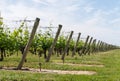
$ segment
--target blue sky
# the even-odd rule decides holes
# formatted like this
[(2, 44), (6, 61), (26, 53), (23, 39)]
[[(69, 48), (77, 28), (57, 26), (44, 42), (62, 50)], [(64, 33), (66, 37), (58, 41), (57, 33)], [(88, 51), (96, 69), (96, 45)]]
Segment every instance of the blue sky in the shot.
[(120, 45), (120, 36), (119, 38), (120, 32), (120, 5), (120, 0), (1, 0), (0, 3), (0, 10), (2, 13), (2, 17), (3, 15), (4, 19), (14, 19), (23, 18), (28, 17), (26, 18), (34, 19), (37, 17), (41, 18), (41, 25), (48, 25), (52, 22), (53, 26), (57, 26), (58, 24), (62, 24), (63, 26), (63, 30), (66, 31), (71, 31), (71, 30), (75, 31), (75, 33), (81, 32), (83, 37), (89, 35), (99, 40), (118, 45)]

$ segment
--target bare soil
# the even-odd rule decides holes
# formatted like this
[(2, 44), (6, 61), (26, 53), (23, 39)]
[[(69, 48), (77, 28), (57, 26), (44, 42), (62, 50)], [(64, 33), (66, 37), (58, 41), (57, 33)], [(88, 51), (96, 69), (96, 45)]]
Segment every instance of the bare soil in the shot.
[(63, 74), (68, 74), (81, 75), (92, 75), (97, 73), (93, 71), (69, 71), (59, 70), (55, 70), (43, 69), (39, 70), (41, 69), (28, 68), (23, 68), (20, 70), (16, 70), (15, 67), (4, 67), (0, 68), (0, 70), (5, 70), (9, 71), (7, 70), (16, 71), (28, 72), (35, 73), (50, 73)]
[(63, 63), (65, 64), (61, 63), (57, 63), (55, 64), (66, 65), (76, 66), (80, 66), (93, 67), (104, 67), (104, 65), (91, 64), (80, 64), (68, 63)]

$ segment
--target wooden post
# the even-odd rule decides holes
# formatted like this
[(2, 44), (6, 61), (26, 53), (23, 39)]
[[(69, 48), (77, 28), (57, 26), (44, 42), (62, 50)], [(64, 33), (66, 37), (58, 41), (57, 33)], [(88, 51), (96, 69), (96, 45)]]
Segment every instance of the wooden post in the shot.
[(105, 51), (105, 42), (103, 42), (103, 51)]
[(27, 53), (29, 49), (33, 39), (36, 31), (39, 24), (40, 19), (38, 18), (36, 18), (33, 28), (31, 33), (30, 38), (25, 48), (23, 53), (22, 58), (17, 68), (18, 70), (21, 69), (25, 61), (25, 59), (27, 55)]
[(101, 40), (99, 47), (99, 52), (102, 51), (102, 42)]
[(73, 34), (73, 31), (71, 31), (68, 41), (67, 41), (65, 49), (61, 59), (63, 60), (63, 64), (64, 63), (65, 53), (66, 55), (69, 45), (69, 44)]
[(104, 43), (102, 41), (101, 46), (101, 51), (103, 51), (103, 47)]
[(96, 39), (94, 39), (92, 43), (92, 48), (91, 53), (95, 52), (96, 46)]
[(106, 50), (108, 51), (109, 50), (108, 47), (109, 44), (106, 44)]
[(107, 44), (107, 52), (109, 49), (109, 44)]
[(101, 47), (101, 51), (105, 50), (104, 49), (104, 42), (102, 42)]
[(78, 36), (76, 43), (74, 46), (74, 49), (72, 53), (72, 58), (74, 56), (76, 51), (77, 47), (80, 37), (81, 33), (79, 33)]
[(39, 65), (39, 70), (41, 71), (42, 64), (40, 62)]
[(107, 51), (107, 43), (104, 43), (104, 51)]
[(91, 37), (86, 50), (85, 55), (87, 52), (90, 56), (91, 47), (91, 43), (93, 39), (93, 37)]
[(97, 47), (96, 52), (100, 52), (99, 51), (100, 39), (97, 44)]
[(84, 54), (87, 46), (88, 41), (90, 37), (91, 36), (87, 36), (85, 43), (82, 49), (82, 53), (81, 51), (82, 54), (80, 55)]
[(53, 52), (53, 50), (55, 46), (60, 33), (61, 29), (62, 29), (62, 25), (59, 25), (59, 27), (54, 40), (48, 52), (48, 55), (46, 59), (46, 62), (49, 62), (51, 55)]

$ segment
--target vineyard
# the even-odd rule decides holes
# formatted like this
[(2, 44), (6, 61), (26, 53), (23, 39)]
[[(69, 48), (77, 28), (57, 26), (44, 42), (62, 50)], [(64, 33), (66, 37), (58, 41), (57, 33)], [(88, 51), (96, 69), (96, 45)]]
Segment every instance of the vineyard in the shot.
[[(13, 30), (12, 31), (8, 28), (7, 27), (4, 22), (0, 22), (0, 63), (2, 64), (2, 62), (8, 58), (16, 55), (19, 57), (21, 57), (18, 64), (13, 67), (17, 67), (13, 69), (19, 70), (22, 69), (24, 62), (26, 63), (30, 61), (27, 59), (27, 54), (31, 53), (32, 54), (31, 56), (34, 55), (39, 58), (39, 66), (41, 71), (42, 65), (44, 63), (48, 63), (54, 59), (52, 58), (57, 58), (61, 59), (62, 63), (65, 64), (68, 60), (69, 62), (68, 57), (71, 58), (76, 58), (76, 59), (80, 57), (80, 58), (84, 56), (88, 56), (88, 57), (95, 54), (96, 55), (100, 53), (101, 52), (105, 52), (116, 49), (119, 49), (119, 46), (114, 46), (116, 45), (109, 44), (100, 40), (95, 39), (91, 36), (86, 36), (83, 41), (82, 34), (83, 33), (75, 33), (75, 32), (71, 30), (69, 33), (63, 32), (61, 30), (63, 26), (62, 25), (58, 25), (58, 27), (51, 27), (52, 26), (45, 27), (41, 27), (39, 23), (41, 19), (37, 18), (36, 19), (34, 22), (34, 25), (32, 29), (32, 31), (30, 31), (30, 27), (26, 25), (26, 21), (22, 21), (20, 25), (20, 26)], [(45, 28), (46, 31), (37, 31), (37, 29), (39, 26), (39, 29)], [(72, 35), (77, 34), (77, 36), (75, 39)], [(53, 28), (57, 31), (56, 32), (52, 31)], [(1, 68), (5, 68), (3, 67), (4, 63), (3, 65), (0, 65)], [(40, 60), (43, 59), (42, 61)], [(32, 59), (34, 59), (33, 57)], [(51, 81), (53, 81), (52, 79)], [(28, 55), (29, 56), (31, 55)]]

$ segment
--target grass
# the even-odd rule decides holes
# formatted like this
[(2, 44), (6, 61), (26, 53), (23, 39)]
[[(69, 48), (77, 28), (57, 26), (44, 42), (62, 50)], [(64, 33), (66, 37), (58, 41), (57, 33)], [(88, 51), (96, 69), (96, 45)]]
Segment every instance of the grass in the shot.
[[(87, 64), (104, 65), (104, 67), (98, 67), (92, 66), (94, 67), (80, 66), (74, 66), (63, 64), (56, 64), (58, 63), (62, 63), (60, 57), (52, 56), (51, 61), (48, 63), (47, 64), (42, 56), (40, 59), (41, 64), (42, 62), (42, 68), (44, 69), (48, 69), (65, 70), (74, 70), (78, 71), (80, 70), (95, 71), (98, 73), (94, 75), (75, 75), (65, 74), (41, 73), (34, 73), (19, 71), (14, 71), (0, 70), (0, 81), (120, 81), (120, 50), (118, 49), (119, 50), (114, 50), (106, 52), (103, 52), (95, 54), (83, 56), (81, 57), (76, 55), (74, 58), (71, 58), (71, 56), (66, 56), (65, 61), (66, 63), (83, 64)], [(5, 58), (3, 62), (0, 62), (0, 66), (13, 67), (17, 67), (17, 66), (19, 63), (21, 56), (22, 55), (16, 56), (16, 53), (15, 55), (8, 57)], [(38, 66), (39, 61), (38, 56), (29, 53), (27, 57), (27, 62), (23, 64), (25, 65), (23, 67), (35, 68), (39, 68), (39, 64)]]

